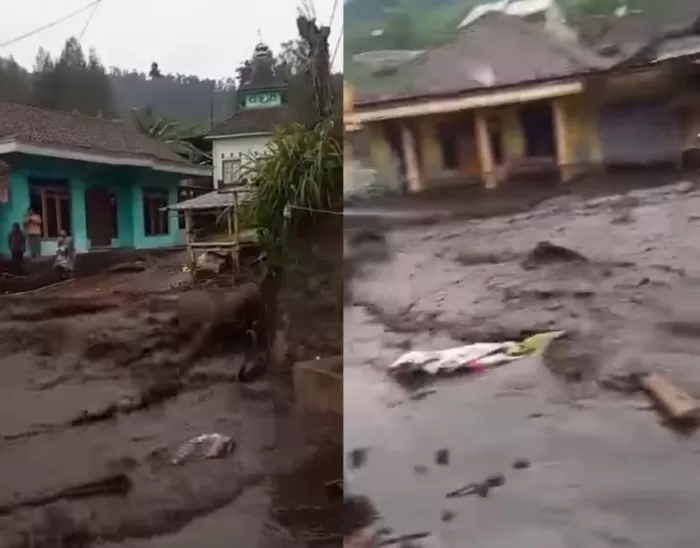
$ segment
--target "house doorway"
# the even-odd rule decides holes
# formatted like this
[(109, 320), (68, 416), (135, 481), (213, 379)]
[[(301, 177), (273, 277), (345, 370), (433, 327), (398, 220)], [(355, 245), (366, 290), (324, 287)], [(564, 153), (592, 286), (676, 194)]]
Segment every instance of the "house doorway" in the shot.
[(96, 186), (86, 190), (85, 195), (86, 221), (87, 235), (91, 249), (103, 247), (110, 247), (112, 243), (112, 239), (118, 237), (117, 216), (117, 206), (115, 196), (105, 187)]
[(556, 157), (556, 142), (554, 124), (554, 119), (551, 102), (538, 102), (522, 106), (520, 110), (520, 118), (525, 138), (525, 152), (527, 157), (546, 157), (551, 158)]

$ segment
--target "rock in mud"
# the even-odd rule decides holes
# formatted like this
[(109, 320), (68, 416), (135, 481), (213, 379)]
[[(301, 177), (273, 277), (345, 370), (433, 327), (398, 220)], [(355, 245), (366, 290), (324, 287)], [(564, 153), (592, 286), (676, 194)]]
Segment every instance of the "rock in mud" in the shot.
[(349, 463), (351, 469), (358, 469), (362, 467), (366, 464), (368, 450), (365, 448), (357, 448), (350, 451), (349, 456)]
[(435, 463), (441, 466), (445, 466), (449, 464), (449, 449), (444, 448), (437, 451), (435, 455)]
[(533, 268), (542, 265), (556, 263), (582, 263), (587, 262), (587, 258), (580, 253), (567, 247), (554, 244), (548, 241), (540, 241), (528, 254), (523, 262), (523, 266), (527, 268)]

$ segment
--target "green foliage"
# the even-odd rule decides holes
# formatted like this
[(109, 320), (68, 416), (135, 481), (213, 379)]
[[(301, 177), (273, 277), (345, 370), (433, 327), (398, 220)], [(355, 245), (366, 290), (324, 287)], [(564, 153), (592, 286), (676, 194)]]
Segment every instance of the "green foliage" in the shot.
[(211, 163), (211, 156), (198, 148), (193, 141), (204, 134), (205, 130), (193, 125), (188, 125), (178, 121), (155, 116), (151, 108), (145, 109), (132, 109), (132, 120), (135, 128), (140, 132), (163, 143), (174, 152), (190, 162), (199, 164)]
[(297, 216), (311, 210), (327, 210), (333, 206), (333, 198), (342, 187), (343, 159), (339, 122), (333, 119), (327, 119), (310, 128), (300, 124), (294, 124), (278, 130), (262, 155), (248, 157), (242, 170), (242, 177), (250, 183), (254, 189), (246, 214), (246, 221), (258, 229), (260, 241), (268, 254), (268, 265), (273, 271), (280, 268), (284, 261), (284, 246), (290, 221), (285, 212), (290, 212)]

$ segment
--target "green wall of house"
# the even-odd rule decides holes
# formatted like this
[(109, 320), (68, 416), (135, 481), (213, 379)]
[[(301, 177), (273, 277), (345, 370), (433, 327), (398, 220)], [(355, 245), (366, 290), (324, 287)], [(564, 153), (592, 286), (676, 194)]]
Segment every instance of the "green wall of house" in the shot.
[[(169, 204), (177, 203), (180, 174), (160, 172), (145, 168), (122, 166), (113, 166), (24, 155), (13, 155), (2, 159), (10, 164), (10, 177), (7, 203), (0, 204), (0, 252), (8, 252), (7, 236), (14, 222), (22, 222), (31, 203), (30, 178), (63, 180), (68, 182), (71, 224), (70, 230), (78, 252), (89, 252), (92, 246), (88, 237), (85, 192), (94, 187), (103, 187), (109, 190), (116, 201), (117, 237), (112, 239), (109, 247), (119, 248), (151, 249), (175, 246), (183, 241), (176, 214), (168, 213), (168, 233), (160, 235), (146, 235), (144, 213), (144, 189), (158, 189), (167, 193)], [(55, 238), (45, 238), (42, 242), (42, 254), (50, 255), (56, 251)]]

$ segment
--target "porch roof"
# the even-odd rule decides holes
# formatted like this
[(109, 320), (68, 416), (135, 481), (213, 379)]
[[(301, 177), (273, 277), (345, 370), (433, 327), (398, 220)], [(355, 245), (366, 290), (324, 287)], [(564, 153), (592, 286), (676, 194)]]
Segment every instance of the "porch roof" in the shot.
[(211, 169), (189, 163), (170, 150), (166, 145), (142, 134), (128, 124), (122, 122), (89, 117), (77, 114), (0, 101), (0, 155), (14, 152), (111, 165), (125, 165), (143, 167), (186, 175), (211, 175)]
[[(222, 191), (216, 190), (178, 203), (164, 208), (164, 210), (181, 211), (192, 211), (219, 210), (235, 206), (234, 192), (230, 191)], [(250, 200), (252, 194), (251, 190), (244, 189), (237, 191), (239, 195), (238, 200), (240, 205), (246, 203)]]

